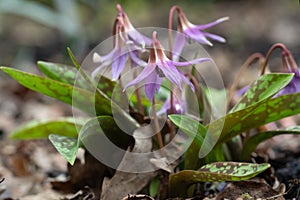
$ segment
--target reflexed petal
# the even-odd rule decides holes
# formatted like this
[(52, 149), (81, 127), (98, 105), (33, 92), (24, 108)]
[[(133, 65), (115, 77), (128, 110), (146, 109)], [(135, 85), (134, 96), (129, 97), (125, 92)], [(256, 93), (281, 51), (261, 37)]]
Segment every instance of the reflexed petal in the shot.
[(212, 59), (208, 58), (200, 58), (198, 59), (193, 60), (189, 61), (181, 62), (174, 61), (170, 61), (176, 66), (180, 66), (180, 67), (192, 65), (197, 64), (208, 61), (212, 61)]
[(195, 29), (188, 29), (184, 30), (184, 32), (187, 36), (196, 41), (200, 43), (201, 44), (205, 44), (211, 46), (213, 46), (213, 44), (207, 39), (203, 33), (203, 32), (200, 31)]
[(158, 76), (156, 72), (154, 70), (147, 78), (146, 76), (145, 84), (146, 82), (145, 89), (145, 93), (148, 99), (151, 101), (153, 100), (155, 93), (157, 93), (160, 87), (162, 82), (162, 78)]
[(202, 30), (205, 29), (209, 28), (225, 21), (229, 20), (229, 17), (224, 17), (219, 19), (218, 19), (215, 21), (207, 24), (199, 25), (195, 25), (195, 27)]
[(93, 62), (96, 63), (100, 63), (102, 64), (107, 63), (111, 63), (112, 61), (112, 59), (117, 49), (115, 47), (112, 51), (107, 54), (103, 56), (102, 56), (95, 52), (93, 55)]
[(92, 79), (96, 79), (95, 78), (100, 71), (105, 67), (108, 66), (106, 64), (102, 64), (96, 68), (92, 73), (91, 75)]
[(94, 52), (93, 57), (93, 62), (96, 63), (101, 63), (102, 61), (102, 57), (96, 52)]
[(173, 60), (178, 61), (180, 56), (180, 54), (181, 54), (185, 44), (186, 39), (184, 35), (180, 33), (177, 33), (176, 36), (173, 50), (172, 54), (173, 58)]
[(135, 65), (144, 67), (147, 66), (147, 62), (144, 61), (138, 57), (138, 52), (136, 51), (131, 51), (129, 52), (130, 56), (131, 59)]
[(208, 33), (204, 32), (206, 33), (203, 33), (204, 35), (216, 41), (224, 43), (226, 42), (226, 39), (220, 36), (214, 34)]
[(127, 52), (125, 52), (121, 53), (121, 51), (117, 51), (115, 54), (114, 59), (112, 63), (112, 81), (116, 81), (118, 79), (126, 64), (127, 58)]
[(93, 55), (93, 62), (97, 63), (101, 58), (101, 64), (93, 71), (91, 75), (93, 80), (101, 70), (105, 67), (111, 64), (112, 62), (112, 58), (113, 58), (116, 51), (116, 49), (113, 49), (111, 52), (104, 56), (100, 56), (99, 54), (95, 52)]
[(182, 75), (172, 63), (172, 61), (166, 61), (168, 62), (161, 63), (157, 63), (158, 66), (162, 71), (167, 78), (176, 85), (178, 86), (178, 88), (182, 89), (181, 84), (181, 75)]
[(123, 90), (124, 91), (129, 87), (134, 85), (140, 82), (150, 75), (155, 69), (156, 67), (156, 65), (152, 63), (151, 64), (149, 63), (137, 77), (126, 85)]
[(141, 45), (143, 49), (146, 45), (149, 46), (150, 46), (152, 41), (151, 39), (143, 35), (135, 29), (132, 30), (127, 32), (127, 33), (132, 40), (137, 44)]

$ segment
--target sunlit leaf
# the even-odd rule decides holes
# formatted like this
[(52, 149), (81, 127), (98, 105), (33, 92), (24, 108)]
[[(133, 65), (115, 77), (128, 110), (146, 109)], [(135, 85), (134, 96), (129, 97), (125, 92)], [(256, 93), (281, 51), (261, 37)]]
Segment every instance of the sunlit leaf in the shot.
[[(21, 84), (26, 87), (30, 89), (41, 93), (46, 95), (57, 99), (61, 101), (74, 106), (78, 106), (78, 108), (88, 113), (94, 113), (96, 107), (97, 114), (111, 114), (111, 104), (110, 100), (98, 93), (93, 93), (89, 91), (64, 83), (47, 78), (42, 77), (32, 74), (11, 68), (5, 67), (1, 67), (0, 69), (7, 73)], [(85, 105), (95, 105), (95, 108), (91, 106), (82, 106)]]
[(257, 103), (266, 99), (273, 96), (274, 95), (283, 88), (292, 80), (293, 76), (293, 74), (283, 73), (272, 73), (270, 74), (266, 74), (262, 76), (261, 76), (254, 82), (243, 96), (241, 99), (231, 111), (231, 112), (240, 110), (249, 106), (255, 103)]
[(72, 85), (74, 85), (76, 80), (76, 86), (77, 86), (84, 89), (89, 89), (88, 85), (84, 79), (79, 74), (76, 68), (67, 65), (55, 63), (40, 61), (38, 61), (38, 66), (45, 75), (50, 78), (58, 81)]
[(184, 170), (174, 174), (171, 174), (169, 178), (169, 197), (186, 197), (189, 186), (198, 182), (233, 181), (246, 180), (253, 177), (262, 172), (270, 167), (270, 165), (266, 163), (260, 164), (247, 163), (229, 162), (218, 162), (214, 163), (208, 164), (202, 167), (198, 171), (190, 170)]
[(86, 119), (78, 119), (74, 120), (74, 118), (69, 117), (67, 118), (62, 118), (55, 120), (33, 121), (30, 122), (22, 126), (17, 128), (10, 136), (10, 138), (15, 139), (20, 139), (24, 140), (35, 139), (48, 138), (49, 135), (54, 133), (61, 136), (72, 137), (77, 138), (78, 135), (76, 127), (79, 128), (86, 122)]
[(79, 146), (77, 140), (77, 138), (71, 137), (62, 136), (53, 134), (49, 134), (49, 139), (54, 146), (61, 155), (72, 165), (74, 164), (77, 154)]
[(300, 134), (300, 126), (291, 126), (293, 127), (289, 127), (283, 130), (277, 130), (262, 132), (258, 133), (246, 140), (243, 146), (242, 155), (242, 159), (245, 160), (249, 160), (251, 154), (260, 143), (277, 135), (286, 134)]
[[(39, 67), (46, 76), (52, 79), (65, 83), (76, 86), (77, 87), (85, 89), (90, 90), (91, 88), (85, 79), (80, 74), (75, 67), (70, 66), (61, 64), (53, 63), (49, 62), (39, 61), (38, 64)], [(103, 76), (99, 79), (97, 87), (105, 94), (109, 97), (111, 97), (113, 90), (116, 85), (116, 83)]]
[(252, 128), (258, 127), (265, 124), (290, 116), (295, 115), (300, 113), (300, 93), (294, 93), (292, 94), (280, 96), (276, 98), (270, 99), (265, 100), (250, 106), (244, 109), (231, 113), (209, 124), (209, 128), (210, 132), (213, 136), (211, 137), (216, 137), (220, 136), (218, 143), (221, 144), (229, 140), (233, 137), (239, 134)]

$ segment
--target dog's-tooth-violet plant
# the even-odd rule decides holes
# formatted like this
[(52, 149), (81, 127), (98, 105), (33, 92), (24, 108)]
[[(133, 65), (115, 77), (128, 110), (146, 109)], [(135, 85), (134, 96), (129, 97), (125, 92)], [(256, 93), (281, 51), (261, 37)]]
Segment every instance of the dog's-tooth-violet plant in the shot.
[[(249, 163), (252, 152), (259, 143), (273, 136), (285, 133), (292, 134), (299, 134), (299, 127), (289, 127), (279, 130), (270, 130), (252, 135), (242, 140), (243, 144), (241, 151), (232, 152), (228, 150), (232, 139), (248, 131), (277, 120), (300, 113), (300, 96), (298, 88), (299, 74), (296, 63), (288, 51), (283, 51), (283, 64), (290, 73), (271, 73), (262, 75), (250, 85), (245, 93), (226, 115), (204, 125), (203, 120), (186, 114), (185, 107), (192, 103), (185, 95), (194, 88), (197, 99), (208, 99), (207, 91), (212, 89), (205, 86), (192, 73), (184, 74), (179, 68), (193, 65), (212, 60), (208, 58), (198, 58), (193, 60), (179, 61), (187, 37), (202, 44), (211, 45), (210, 39), (221, 42), (225, 41), (222, 37), (205, 32), (205, 29), (227, 20), (227, 18), (222, 18), (214, 22), (202, 25), (192, 25), (178, 6), (172, 7), (169, 22), (171, 31), (173, 11), (177, 11), (178, 17), (178, 36), (173, 47), (171, 37), (169, 38), (170, 56), (167, 56), (158, 38), (157, 33), (153, 30), (152, 39), (148, 38), (140, 33), (134, 28), (120, 5), (117, 5), (118, 14), (114, 24), (114, 48), (112, 52), (104, 56), (94, 54), (94, 61), (100, 61), (99, 67), (91, 74), (85, 74), (69, 50), (69, 54), (76, 68), (61, 64), (38, 61), (38, 65), (46, 77), (43, 77), (7, 67), (0, 68), (27, 88), (52, 97), (78, 108), (87, 113), (89, 117), (81, 119), (63, 118), (52, 121), (47, 121), (30, 123), (17, 129), (10, 137), (17, 139), (26, 139), (49, 138), (58, 151), (65, 157), (70, 164), (74, 164), (78, 149), (85, 148), (88, 143), (83, 143), (80, 136), (92, 132), (105, 136), (120, 148), (127, 150), (134, 146), (136, 139), (119, 128), (114, 118), (112, 110), (116, 112), (121, 121), (127, 125), (132, 133), (140, 127), (149, 122), (149, 116), (143, 112), (139, 115), (135, 115), (120, 107), (111, 99), (111, 95), (118, 85), (117, 81), (122, 74), (126, 62), (131, 59), (133, 64), (143, 68), (140, 74), (136, 74), (130, 82), (124, 86), (125, 90), (145, 80), (145, 97), (142, 106), (148, 108), (154, 104), (155, 99), (162, 99), (158, 90), (165, 80), (173, 85), (175, 91), (179, 89), (180, 93), (175, 99), (171, 93), (166, 96), (162, 112), (167, 112), (169, 120), (193, 140), (191, 144), (180, 160), (180, 164), (172, 168), (168, 184), (168, 197), (183, 197), (192, 196), (193, 192), (189, 187), (194, 184), (200, 182), (245, 180), (257, 175), (271, 166), (266, 163)], [(206, 137), (217, 138), (216, 143), (211, 151), (204, 158), (199, 158), (200, 148), (208, 146)], [(167, 122), (161, 132), (162, 137), (153, 138), (152, 143), (159, 142), (159, 148), (165, 145), (161, 140), (172, 134), (171, 127)], [(92, 82), (99, 72), (105, 66), (112, 68), (112, 79), (103, 77), (96, 83)], [(216, 106), (218, 99), (212, 99), (202, 104), (200, 112), (208, 112), (210, 108)], [(138, 54), (144, 51), (148, 52), (148, 62), (143, 61)], [(96, 122), (101, 125), (101, 129), (92, 129)], [(233, 159), (232, 153), (240, 154)], [(96, 84), (96, 89), (88, 86)], [(264, 64), (266, 65), (269, 59), (265, 59)], [(77, 76), (78, 69), (82, 76)], [(155, 114), (154, 119), (161, 117)], [(129, 106), (135, 106), (134, 102)], [(80, 128), (79, 134), (76, 128)], [(157, 146), (153, 145), (154, 151)], [(89, 107), (84, 105), (94, 105)], [(176, 169), (178, 173), (173, 173)]]

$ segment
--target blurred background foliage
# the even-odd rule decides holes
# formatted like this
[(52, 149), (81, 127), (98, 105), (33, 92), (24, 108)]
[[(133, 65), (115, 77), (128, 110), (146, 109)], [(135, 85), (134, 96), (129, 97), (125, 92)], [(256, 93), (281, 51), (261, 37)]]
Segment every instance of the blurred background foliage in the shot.
[(267, 49), (276, 42), (281, 42), (287, 45), (295, 55), (297, 62), (300, 54), (300, 25), (299, 4), (298, 0), (279, 0), (275, 1), (265, 0), (258, 1), (248, 0), (240, 1), (230, 0), (187, 0), (183, 1), (175, 0), (164, 1), (154, 0), (124, 0), (120, 1), (112, 0), (0, 0), (0, 65), (12, 66), (29, 70), (33, 68), (37, 60), (65, 63), (70, 63), (66, 51), (66, 47), (71, 47), (80, 62), (89, 52), (102, 41), (111, 36), (113, 23), (117, 12), (115, 7), (116, 3), (120, 3), (135, 27), (167, 27), (169, 9), (176, 4), (182, 7), (192, 23), (201, 24), (209, 22), (224, 16), (229, 16), (230, 20), (208, 30), (223, 36), (228, 39), (226, 44), (219, 44), (215, 43), (214, 47), (205, 47), (220, 68), (221, 72), (224, 77), (225, 83), (232, 79), (232, 69), (237, 69), (251, 53), (258, 52), (266, 53)]

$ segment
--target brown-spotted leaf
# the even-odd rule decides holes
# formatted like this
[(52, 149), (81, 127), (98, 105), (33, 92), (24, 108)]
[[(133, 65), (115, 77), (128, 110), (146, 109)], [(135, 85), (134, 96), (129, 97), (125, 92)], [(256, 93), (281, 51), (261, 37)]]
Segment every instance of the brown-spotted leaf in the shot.
[(293, 74), (283, 73), (272, 73), (270, 74), (266, 74), (262, 76), (259, 77), (250, 87), (240, 100), (231, 111), (231, 112), (240, 110), (260, 101), (264, 100), (274, 95), (284, 87), (292, 80), (293, 76)]
[(169, 178), (169, 193), (170, 197), (186, 197), (189, 186), (198, 182), (204, 182), (227, 181), (233, 181), (246, 180), (253, 177), (262, 172), (270, 167), (269, 163), (257, 164), (250, 163), (228, 162), (216, 162), (214, 163), (208, 164), (202, 167), (198, 171), (192, 170), (184, 170), (174, 174), (171, 174)]

